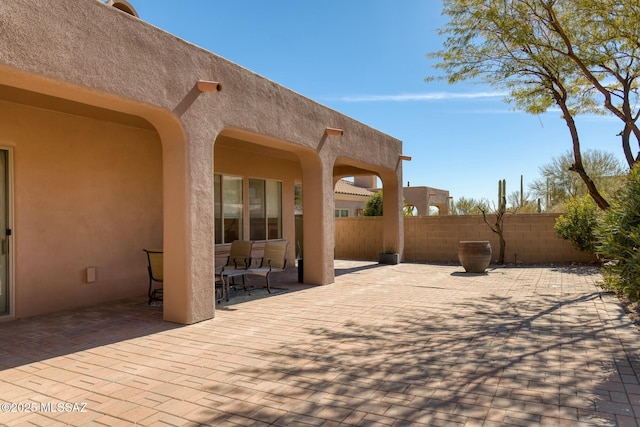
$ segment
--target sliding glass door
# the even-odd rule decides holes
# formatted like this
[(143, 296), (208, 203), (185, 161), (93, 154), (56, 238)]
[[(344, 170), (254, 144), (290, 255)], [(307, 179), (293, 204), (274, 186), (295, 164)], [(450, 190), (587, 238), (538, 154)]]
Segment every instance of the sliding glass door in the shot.
[(10, 240), (12, 232), (10, 224), (9, 211), (10, 213), (10, 188), (9, 151), (5, 149), (0, 149), (0, 316), (8, 315), (11, 313), (10, 306), (11, 299), (10, 264)]

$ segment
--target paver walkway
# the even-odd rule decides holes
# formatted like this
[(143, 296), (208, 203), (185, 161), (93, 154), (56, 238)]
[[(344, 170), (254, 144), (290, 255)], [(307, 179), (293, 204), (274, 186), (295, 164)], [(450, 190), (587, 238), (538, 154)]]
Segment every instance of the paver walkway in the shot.
[(292, 292), (220, 308), (215, 319), (186, 327), (161, 321), (159, 311), (136, 301), (76, 310), (0, 324), (0, 401), (0, 424), (9, 426), (102, 425), (189, 426), (456, 426), (607, 425), (637, 426), (640, 421), (640, 335), (610, 294), (601, 295), (594, 285), (601, 277), (591, 268), (542, 267), (493, 269), (484, 275), (463, 274), (461, 267), (411, 264), (380, 266), (371, 263), (337, 262), (336, 284)]

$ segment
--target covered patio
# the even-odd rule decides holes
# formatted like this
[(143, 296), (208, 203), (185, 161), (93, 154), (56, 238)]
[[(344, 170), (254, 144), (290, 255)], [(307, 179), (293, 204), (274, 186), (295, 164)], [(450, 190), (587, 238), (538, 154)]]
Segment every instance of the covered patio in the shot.
[[(385, 243), (403, 254), (402, 185), (402, 142), (142, 21), (126, 1), (60, 0), (50, 9), (26, 0), (0, 2), (0, 15), (8, 17), (2, 24), (0, 72), (0, 111), (6, 119), (0, 122), (0, 153), (7, 159), (0, 194), (4, 208), (0, 216), (3, 243), (8, 249), (0, 259), (0, 318), (15, 319), (144, 294), (146, 287), (144, 248), (164, 249), (164, 320), (187, 325), (215, 317), (213, 281), (217, 248), (235, 239), (263, 241), (277, 238), (289, 241), (290, 266), (296, 253), (294, 185), (303, 184), (305, 283), (323, 285), (333, 283), (334, 228), (333, 187), (343, 167), (381, 176), (385, 194)], [(225, 217), (224, 180), (241, 181), (232, 204), (235, 217)], [(261, 203), (253, 192), (261, 186), (278, 188), (275, 203)], [(278, 207), (276, 217), (252, 216), (254, 211)]]

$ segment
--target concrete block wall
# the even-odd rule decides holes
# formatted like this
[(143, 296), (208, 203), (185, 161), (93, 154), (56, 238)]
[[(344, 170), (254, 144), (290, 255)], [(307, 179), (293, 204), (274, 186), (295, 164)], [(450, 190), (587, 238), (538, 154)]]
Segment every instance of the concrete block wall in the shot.
[[(458, 242), (462, 240), (487, 240), (491, 242), (493, 253), (493, 261), (497, 260), (499, 253), (499, 241), (497, 235), (490, 230), (480, 215), (467, 216), (439, 216), (405, 217), (405, 262), (458, 262), (457, 252)], [(557, 214), (521, 214), (507, 216), (504, 221), (506, 246), (505, 255), (505, 263), (539, 264), (576, 262), (585, 263), (595, 261), (595, 256), (576, 250), (566, 241), (558, 236), (553, 229)], [(382, 233), (382, 218), (336, 218), (336, 258), (377, 260)], [(489, 222), (496, 217), (489, 215)]]
[(335, 239), (335, 258), (340, 259), (369, 260), (377, 260), (383, 245), (382, 241), (383, 227), (382, 217), (348, 217), (346, 218), (336, 218)]

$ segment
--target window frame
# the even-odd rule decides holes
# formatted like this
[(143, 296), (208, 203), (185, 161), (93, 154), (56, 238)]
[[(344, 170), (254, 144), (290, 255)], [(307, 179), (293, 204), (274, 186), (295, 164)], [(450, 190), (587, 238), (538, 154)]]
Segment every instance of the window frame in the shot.
[[(225, 232), (225, 218), (229, 218), (225, 214), (225, 179), (232, 178), (241, 180), (241, 217), (230, 217), (238, 220), (237, 233), (240, 240), (248, 238), (255, 241), (281, 240), (284, 234), (283, 201), (284, 184), (282, 180), (270, 179), (259, 177), (245, 176), (230, 174), (214, 173), (214, 219), (215, 245), (231, 243)], [(254, 197), (261, 201), (259, 208), (261, 215), (257, 218), (252, 218), (252, 204)], [(256, 221), (263, 221), (261, 234), (255, 234), (255, 227)], [(252, 182), (260, 182), (259, 188), (260, 194), (254, 194)], [(269, 215), (276, 211), (276, 216)], [(270, 192), (269, 188), (276, 191)], [(276, 197), (271, 196), (276, 193)]]
[[(244, 237), (245, 198), (244, 196), (245, 178), (239, 175), (225, 174), (214, 174), (214, 220), (215, 244), (230, 244), (234, 239), (227, 240), (225, 229), (225, 218), (231, 218), (236, 219), (238, 224), (237, 229), (237, 239), (241, 241)], [(232, 178), (241, 181), (240, 202), (241, 208), (240, 213), (240, 217), (227, 217), (225, 214), (225, 178)], [(217, 182), (216, 177), (219, 177), (219, 186)]]
[[(247, 190), (249, 194), (247, 205), (247, 211), (249, 223), (249, 227), (248, 234), (251, 240), (258, 241), (279, 240), (283, 238), (283, 182), (280, 180), (268, 179), (260, 177), (249, 177), (247, 181)], [(264, 235), (255, 236), (253, 226), (255, 222), (251, 215), (251, 201), (252, 197), (251, 190), (251, 181), (258, 181), (262, 183), (262, 197), (263, 203), (261, 206), (263, 217), (256, 219), (265, 221), (261, 226)], [(278, 195), (276, 203), (278, 213), (276, 227), (276, 236), (271, 236), (272, 225), (271, 222), (272, 218), (269, 214), (273, 206), (269, 196), (269, 183), (273, 184), (277, 184)]]

